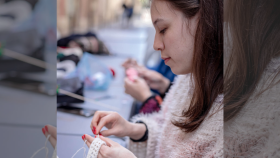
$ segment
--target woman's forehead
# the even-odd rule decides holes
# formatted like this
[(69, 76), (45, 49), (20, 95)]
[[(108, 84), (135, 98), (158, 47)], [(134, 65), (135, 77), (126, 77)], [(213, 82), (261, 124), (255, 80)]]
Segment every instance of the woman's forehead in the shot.
[(164, 1), (161, 1), (155, 0), (153, 1), (152, 2), (151, 9), (151, 13), (152, 21), (154, 24), (158, 22), (168, 20), (166, 19), (174, 18), (175, 15), (176, 17), (176, 12), (175, 10), (171, 8), (171, 6), (168, 2)]

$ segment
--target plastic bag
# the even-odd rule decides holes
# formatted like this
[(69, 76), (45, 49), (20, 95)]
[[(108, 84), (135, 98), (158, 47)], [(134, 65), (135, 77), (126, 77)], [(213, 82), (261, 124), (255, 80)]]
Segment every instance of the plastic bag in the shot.
[(108, 67), (98, 60), (98, 58), (97, 58), (92, 55), (88, 53), (84, 53), (84, 54), (77, 66), (76, 70), (67, 77), (74, 76), (78, 75), (80, 79), (83, 83), (84, 82), (85, 89), (96, 90), (106, 90), (109, 86), (111, 82), (113, 77), (111, 71)]

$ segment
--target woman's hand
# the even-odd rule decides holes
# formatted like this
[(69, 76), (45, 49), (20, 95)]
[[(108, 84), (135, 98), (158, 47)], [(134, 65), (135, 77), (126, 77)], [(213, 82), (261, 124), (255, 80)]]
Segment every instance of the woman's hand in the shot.
[(100, 130), (105, 126), (109, 130), (105, 130), (100, 133), (104, 136), (116, 135), (114, 136), (123, 137), (129, 135), (130, 129), (130, 123), (119, 115), (118, 113), (114, 112), (101, 111), (97, 111), (94, 115), (90, 126), (94, 134), (99, 134)]
[[(104, 136), (108, 136), (113, 135), (120, 137), (128, 136), (133, 139), (137, 140), (141, 138), (145, 134), (146, 128), (144, 124), (136, 124), (129, 122), (120, 116), (118, 113), (114, 112), (100, 111), (98, 111), (94, 114), (90, 127), (95, 135), (100, 133)], [(100, 131), (104, 126), (108, 128), (108, 130), (105, 130), (101, 132)]]
[(125, 78), (125, 93), (129, 94), (130, 95), (137, 100), (143, 102), (151, 96), (152, 96), (152, 94), (149, 87), (145, 81), (145, 80), (141, 78), (137, 78), (133, 81), (132, 81), (127, 78)]
[[(106, 138), (102, 136), (100, 136), (100, 139), (104, 141), (105, 141), (107, 146), (103, 145), (101, 147), (99, 151), (98, 158), (136, 158), (134, 154), (130, 151), (127, 149), (123, 147), (117, 143), (108, 138)], [(92, 142), (95, 138), (94, 138), (90, 136), (85, 134), (84, 137), (84, 141), (87, 140), (86, 144), (89, 148)]]
[(134, 59), (130, 58), (126, 60), (122, 65), (125, 69), (127, 69), (133, 67), (137, 67), (138, 65), (137, 61)]
[(150, 70), (146, 69), (141, 73), (143, 77), (147, 83), (150, 88), (153, 89), (157, 90), (158, 91), (162, 94), (164, 94), (170, 83), (169, 79), (166, 78), (161, 74), (153, 70)]
[(130, 68), (134, 68), (138, 73), (141, 77), (142, 76), (142, 72), (147, 70), (147, 68), (138, 64), (136, 60), (134, 59), (129, 58), (129, 59), (126, 60), (122, 65), (122, 67), (126, 68), (124, 69), (126, 70)]
[(49, 140), (49, 141), (53, 147), (54, 149), (57, 143), (57, 128), (53, 126), (49, 125), (46, 125), (46, 126), (42, 128), (42, 131), (46, 138), (49, 134), (50, 135)]
[(130, 68), (132, 67), (137, 70), (138, 73), (140, 77), (144, 78), (150, 88), (154, 89), (158, 91), (162, 94), (164, 94), (170, 83), (169, 79), (166, 78), (161, 74), (156, 71), (147, 69), (146, 67), (138, 65), (137, 61), (133, 59), (128, 59), (121, 65), (126, 69)]

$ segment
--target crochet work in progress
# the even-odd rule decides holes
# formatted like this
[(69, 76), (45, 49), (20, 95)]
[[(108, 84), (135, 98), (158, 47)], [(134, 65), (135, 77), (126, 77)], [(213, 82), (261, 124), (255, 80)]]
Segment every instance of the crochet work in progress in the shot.
[(87, 158), (97, 158), (99, 151), (102, 145), (106, 145), (106, 143), (102, 140), (99, 138), (99, 134), (98, 137), (93, 140), (89, 149), (87, 156)]

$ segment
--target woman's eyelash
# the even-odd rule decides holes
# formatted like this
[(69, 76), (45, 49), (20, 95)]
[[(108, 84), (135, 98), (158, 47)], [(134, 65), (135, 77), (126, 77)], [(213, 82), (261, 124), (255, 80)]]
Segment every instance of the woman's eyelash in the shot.
[(166, 28), (162, 30), (159, 32), (163, 34), (164, 32), (165, 34), (166, 29)]

